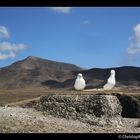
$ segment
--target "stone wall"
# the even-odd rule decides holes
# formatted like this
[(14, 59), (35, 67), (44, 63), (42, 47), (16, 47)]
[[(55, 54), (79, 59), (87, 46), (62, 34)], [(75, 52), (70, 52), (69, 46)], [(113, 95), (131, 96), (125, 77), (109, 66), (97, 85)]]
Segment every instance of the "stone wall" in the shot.
[(107, 125), (117, 125), (117, 126), (121, 124), (121, 116), (122, 108), (119, 101), (117, 97), (113, 95), (68, 95), (48, 95), (40, 98), (40, 101), (36, 104), (35, 108), (40, 111), (45, 112), (48, 114), (58, 117), (62, 117), (68, 119), (77, 119), (83, 122), (89, 123), (93, 125), (98, 125), (102, 126)]
[(131, 118), (140, 118), (140, 94), (138, 93), (136, 94), (124, 95), (116, 94), (116, 95), (120, 102), (122, 106), (122, 117)]

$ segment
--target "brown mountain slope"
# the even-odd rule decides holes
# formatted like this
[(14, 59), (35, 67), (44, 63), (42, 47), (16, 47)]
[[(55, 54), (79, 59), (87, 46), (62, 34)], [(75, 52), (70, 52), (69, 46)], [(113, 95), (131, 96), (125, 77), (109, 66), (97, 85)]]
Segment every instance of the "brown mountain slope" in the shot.
[(52, 60), (47, 60), (40, 58), (32, 56), (30, 56), (25, 59), (14, 63), (11, 65), (0, 69), (0, 87), (3, 88), (13, 88), (29, 86), (39, 85), (45, 81), (50, 80), (55, 80), (61, 82), (72, 77), (73, 77), (73, 72), (78, 70), (82, 70), (83, 69), (75, 65), (71, 64), (64, 63), (60, 62), (50, 61)]
[(94, 87), (102, 87), (104, 83), (106, 83), (107, 80), (110, 75), (110, 70), (113, 69), (115, 70), (115, 76), (117, 84), (117, 85), (121, 86), (122, 85), (128, 86), (129, 84), (129, 86), (133, 85), (138, 86), (140, 85), (140, 68), (138, 67), (126, 66), (122, 66), (124, 67), (111, 68), (103, 69), (95, 68), (87, 70), (82, 71), (83, 74), (86, 80), (88, 85), (92, 85)]
[(132, 85), (136, 86), (140, 86), (140, 69), (139, 67), (135, 67), (127, 66), (115, 68), (109, 68), (105, 69), (95, 68), (86, 70), (81, 68), (77, 66), (76, 65), (53, 61), (40, 58), (32, 56), (30, 56), (25, 59), (17, 62), (16, 62), (9, 66), (0, 69), (0, 88), (18, 88), (34, 86), (42, 86), (55, 89), (56, 88), (73, 88), (74, 83), (77, 73), (81, 72), (82, 73), (87, 85), (86, 88), (99, 88), (103, 86), (107, 79), (110, 75), (110, 70), (113, 69), (116, 71), (116, 76), (117, 86), (124, 86), (122, 85), (128, 86)]
[(77, 71), (73, 74), (75, 74), (75, 77), (67, 80), (63, 82), (60, 82), (53, 80), (46, 81), (46, 85), (47, 85), (52, 88), (60, 87), (61, 88), (66, 87), (73, 88), (73, 85), (75, 81), (76, 76), (78, 72), (82, 73), (84, 78), (86, 81), (86, 88), (102, 88), (103, 86), (107, 81), (107, 80), (110, 75), (110, 70), (113, 69), (115, 70), (116, 74), (116, 87), (129, 86), (129, 87), (136, 86), (140, 86), (140, 68), (138, 67), (126, 66), (122, 66), (124, 67), (110, 68), (103, 69), (97, 68), (93, 68), (93, 69)]

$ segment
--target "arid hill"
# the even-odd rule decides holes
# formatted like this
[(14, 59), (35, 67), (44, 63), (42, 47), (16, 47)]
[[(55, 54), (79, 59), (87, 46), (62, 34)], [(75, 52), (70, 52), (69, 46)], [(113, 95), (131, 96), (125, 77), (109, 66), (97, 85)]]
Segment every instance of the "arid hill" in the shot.
[(47, 60), (40, 58), (32, 56), (30, 56), (25, 59), (14, 63), (11, 65), (0, 69), (0, 87), (3, 88), (15, 88), (20, 87), (42, 85), (41, 83), (42, 83), (49, 80), (53, 80), (61, 82), (67, 79), (73, 78), (74, 74), (73, 72), (78, 71), (83, 69), (79, 67), (72, 64), (63, 63), (59, 62), (51, 61), (52, 60)]
[(138, 67), (126, 66), (122, 66), (124, 67), (108, 68), (104, 69), (98, 68), (94, 68), (87, 70), (82, 71), (83, 75), (85, 78), (87, 82), (87, 84), (92, 86), (93, 87), (102, 87), (104, 83), (105, 84), (107, 80), (110, 75), (110, 70), (113, 69), (115, 70), (115, 76), (117, 84), (116, 86), (139, 86), (140, 84), (140, 68)]
[(0, 69), (0, 88), (19, 88), (33, 86), (44, 86), (50, 88), (73, 88), (73, 86), (77, 73), (81, 72), (82, 73), (87, 85), (86, 88), (95, 88), (102, 87), (103, 85), (106, 81), (110, 74), (110, 70), (113, 69), (116, 71), (116, 77), (117, 85), (115, 86), (126, 86), (130, 85), (139, 86), (140, 84), (140, 68), (138, 67), (125, 66), (121, 67), (113, 68), (100, 69), (102, 68), (83, 69), (75, 65), (71, 64), (53, 61), (40, 58), (32, 56), (30, 56), (25, 59), (14, 63), (9, 66)]

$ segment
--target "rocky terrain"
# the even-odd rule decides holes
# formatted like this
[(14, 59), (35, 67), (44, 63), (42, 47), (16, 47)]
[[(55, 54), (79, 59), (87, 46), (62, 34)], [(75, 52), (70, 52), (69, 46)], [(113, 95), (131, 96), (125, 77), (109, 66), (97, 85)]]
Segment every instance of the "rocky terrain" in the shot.
[(13, 104), (6, 106), (0, 108), (0, 132), (3, 133), (140, 133), (140, 118), (130, 118), (122, 116), (123, 107), (118, 98), (116, 94), (109, 94), (87, 95), (79, 95), (78, 97), (75, 95), (55, 95), (51, 95), (43, 96), (37, 100), (31, 101), (21, 104)]
[(44, 111), (56, 117), (61, 117), (69, 119), (78, 120), (88, 123), (92, 125), (102, 126), (109, 125), (114, 126), (112, 125), (118, 126), (122, 123), (121, 121), (121, 117), (122, 107), (117, 97), (113, 95), (83, 95), (79, 96), (63, 95), (49, 95), (41, 98), (40, 97), (40, 102), (36, 105), (35, 106), (36, 109), (40, 111), (44, 112)]
[(111, 126), (106, 126), (92, 125), (88, 123), (84, 123), (78, 120), (67, 119), (65, 118), (55, 117), (51, 115), (47, 114), (42, 113), (44, 112), (36, 111), (35, 109), (31, 108), (11, 107), (0, 107), (0, 133), (140, 133), (140, 125), (138, 128), (138, 123), (139, 119), (135, 118), (131, 119), (127, 118), (122, 118), (122, 124), (118, 126), (113, 125)]
[(123, 118), (122, 121), (122, 125), (118, 127), (113, 127), (115, 126), (109, 127), (106, 126), (104, 127), (93, 125), (91, 125), (87, 123), (82, 123), (81, 121), (75, 120), (68, 120), (64, 118), (52, 117), (54, 116), (49, 115), (45, 115), (41, 112), (39, 112), (33, 109), (16, 107), (0, 107), (0, 132), (3, 133), (139, 133), (140, 131), (140, 127), (137, 127), (138, 121), (138, 119), (131, 119)]

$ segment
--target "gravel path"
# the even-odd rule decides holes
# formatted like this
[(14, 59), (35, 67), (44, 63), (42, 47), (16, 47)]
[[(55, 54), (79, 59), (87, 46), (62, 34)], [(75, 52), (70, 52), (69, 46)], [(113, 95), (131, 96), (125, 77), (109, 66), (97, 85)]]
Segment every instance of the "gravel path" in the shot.
[(140, 133), (140, 127), (136, 127), (136, 126), (138, 123), (139, 119), (129, 119), (123, 118), (123, 122), (122, 126), (114, 128), (115, 127), (103, 127), (95, 126), (80, 122), (81, 121), (75, 120), (69, 120), (62, 118), (57, 118), (50, 115), (43, 115), (43, 113), (41, 112), (39, 112), (31, 108), (11, 107), (0, 107), (0, 132), (3, 133)]

